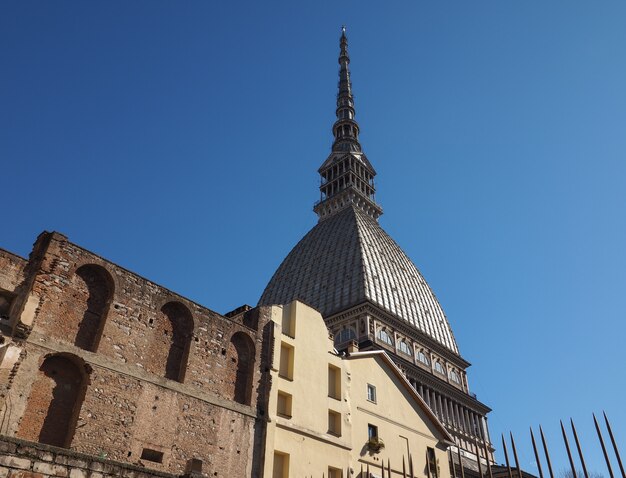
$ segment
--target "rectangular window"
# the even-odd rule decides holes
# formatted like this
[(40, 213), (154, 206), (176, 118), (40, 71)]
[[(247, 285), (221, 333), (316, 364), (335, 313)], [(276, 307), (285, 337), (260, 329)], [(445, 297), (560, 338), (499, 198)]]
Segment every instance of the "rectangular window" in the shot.
[(376, 403), (376, 387), (370, 384), (367, 384), (367, 400), (371, 402)]
[(343, 473), (341, 469), (328, 466), (328, 478), (341, 478), (343, 477)]
[(427, 447), (427, 462), (428, 468), (430, 472), (429, 474), (431, 478), (438, 478), (439, 474), (439, 469), (436, 457), (434, 448)]
[(283, 342), (281, 344), (280, 361), (279, 372), (279, 376), (293, 381), (293, 373), (294, 351), (294, 347), (293, 347)]
[(339, 368), (329, 364), (328, 369), (328, 396), (335, 399), (340, 400), (341, 398), (341, 371)]
[(275, 451), (274, 456), (273, 469), (272, 478), (289, 478), (289, 456), (288, 454)]
[(292, 414), (292, 395), (278, 390), (277, 401), (277, 415), (287, 418), (291, 418)]
[(163, 452), (158, 451), (146, 448), (145, 447), (142, 451), (141, 455), (141, 459), (144, 460), (153, 462), (158, 463), (162, 463), (163, 459)]
[(294, 308), (289, 308), (289, 313), (283, 313), (282, 322), (282, 333), (292, 338), (295, 338), (295, 313), (292, 313)]
[(332, 410), (328, 410), (328, 432), (332, 434), (337, 436), (341, 436), (341, 414)]
[(370, 424), (368, 424), (368, 439), (377, 438), (378, 436), (378, 430), (377, 426)]

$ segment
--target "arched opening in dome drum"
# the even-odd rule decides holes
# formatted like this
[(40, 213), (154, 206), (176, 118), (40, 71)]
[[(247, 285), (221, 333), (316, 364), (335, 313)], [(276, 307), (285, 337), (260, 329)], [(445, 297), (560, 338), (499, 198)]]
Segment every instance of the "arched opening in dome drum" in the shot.
[(347, 328), (342, 330), (335, 336), (334, 343), (336, 345), (344, 344), (352, 340), (356, 340), (357, 336), (353, 328)]
[(379, 341), (388, 345), (393, 346), (393, 340), (390, 334), (384, 329), (380, 329), (377, 334), (377, 336), (376, 336)]

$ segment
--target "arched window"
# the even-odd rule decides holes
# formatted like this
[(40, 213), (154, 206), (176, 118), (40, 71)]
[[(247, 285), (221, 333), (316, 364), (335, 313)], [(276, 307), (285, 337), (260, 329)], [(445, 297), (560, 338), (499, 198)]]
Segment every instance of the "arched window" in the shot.
[(76, 334), (74, 338), (74, 345), (88, 351), (96, 351), (99, 343), (109, 305), (113, 295), (114, 285), (110, 275), (102, 266), (88, 264), (77, 269), (74, 284), (76, 289), (69, 305), (66, 309), (68, 313), (68, 325), (76, 327)]
[(439, 360), (437, 360), (434, 365), (435, 371), (441, 374), (446, 375), (445, 369), (444, 367)]
[(341, 344), (352, 340), (356, 340), (357, 336), (356, 337), (356, 332), (351, 328), (350, 327), (340, 331), (335, 337), (334, 342), (337, 346), (337, 344)]
[(389, 345), (393, 346), (393, 340), (390, 334), (384, 329), (380, 329), (377, 334), (377, 339)]
[(417, 360), (425, 365), (430, 366), (430, 361), (428, 357), (421, 348), (416, 355)]
[(32, 386), (23, 417), (20, 423), (19, 437), (38, 442), (60, 447), (69, 447), (73, 438), (78, 417), (84, 397), (87, 384), (87, 377), (85, 371), (77, 363), (80, 359), (72, 356), (54, 355), (45, 359), (39, 370), (39, 374)]
[(456, 370), (452, 369), (450, 372), (449, 377), (451, 381), (455, 383), (460, 385), (461, 382), (460, 377), (460, 376)]
[(245, 332), (237, 332), (232, 337), (230, 341), (227, 356), (228, 362), (227, 366), (230, 379), (228, 384), (232, 387), (230, 393), (232, 399), (237, 402), (247, 405), (251, 405), (252, 391), (252, 383), (254, 371), (255, 353), (255, 347), (251, 338)]
[(412, 356), (412, 352), (410, 346), (404, 341), (400, 341), (398, 344), (398, 349), (400, 352), (409, 356)]

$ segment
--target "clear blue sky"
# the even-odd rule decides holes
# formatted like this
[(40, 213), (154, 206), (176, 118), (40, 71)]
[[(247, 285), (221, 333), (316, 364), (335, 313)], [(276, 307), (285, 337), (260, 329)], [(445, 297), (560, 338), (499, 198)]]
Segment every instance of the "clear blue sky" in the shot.
[(0, 246), (25, 256), (41, 230), (58, 230), (83, 247), (220, 312), (256, 302), (274, 269), (317, 219), (310, 209), (318, 196), (316, 171), (330, 150), (337, 76), (339, 26), (348, 25), (353, 80), (362, 145), (378, 172), (378, 199), (386, 212), (380, 222), (416, 263), (442, 302), (465, 358), (474, 364), (469, 371), (472, 388), (493, 410), (490, 420), (493, 439), (510, 430), (523, 442), (522, 465), (533, 471), (527, 428), (542, 422), (561, 469), (567, 467), (557, 420), (572, 417), (579, 423), (592, 469), (606, 474), (592, 427), (591, 412), (608, 411), (626, 455), (625, 363), (626, 221), (626, 5), (623, 1), (411, 2), (160, 2), (32, 2), (4, 1), (0, 6), (0, 173), (3, 201)]

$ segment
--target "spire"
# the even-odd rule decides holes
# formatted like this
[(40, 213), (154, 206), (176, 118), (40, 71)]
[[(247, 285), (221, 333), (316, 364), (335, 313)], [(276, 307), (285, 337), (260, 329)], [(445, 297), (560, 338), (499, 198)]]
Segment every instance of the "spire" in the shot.
[(333, 126), (334, 140), (331, 153), (319, 170), (321, 178), (320, 191), (320, 200), (314, 205), (314, 211), (318, 214), (320, 221), (348, 207), (356, 207), (376, 219), (382, 214), (382, 209), (375, 201), (374, 177), (376, 173), (363, 151), (358, 140), (359, 127), (355, 119), (354, 100), (352, 94), (349, 67), (348, 41), (345, 32), (345, 27), (343, 27), (340, 39), (339, 70), (339, 79), (336, 114), (337, 118)]
[(350, 78), (349, 66), (350, 60), (348, 52), (348, 43), (345, 26), (343, 26), (340, 41), (340, 52), (338, 60), (340, 66), (336, 113), (337, 119), (333, 126), (334, 141), (332, 147), (332, 151), (361, 152), (361, 147), (358, 140), (359, 128), (357, 123), (354, 119), (355, 116), (354, 103)]

